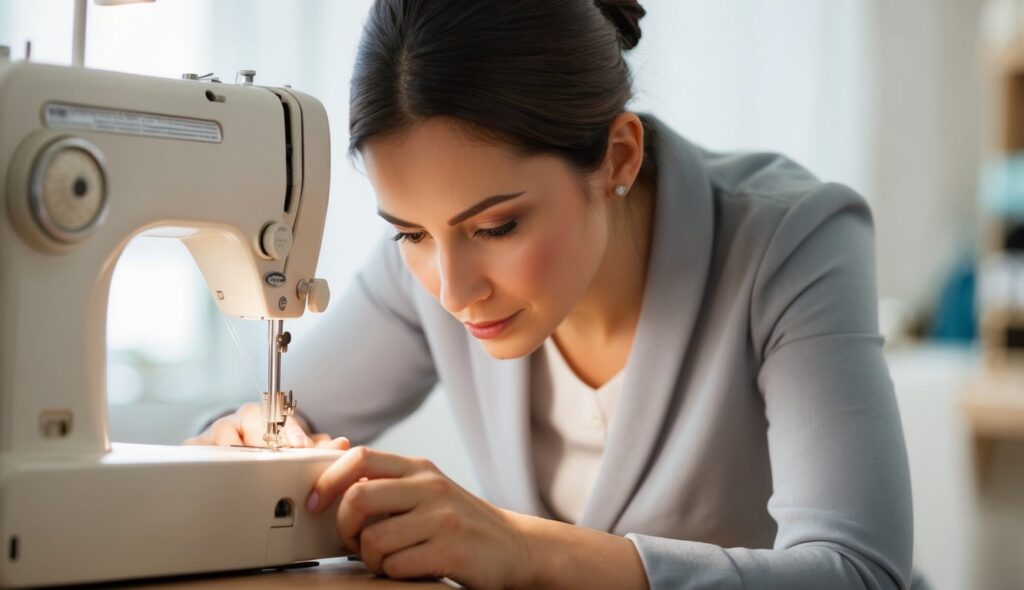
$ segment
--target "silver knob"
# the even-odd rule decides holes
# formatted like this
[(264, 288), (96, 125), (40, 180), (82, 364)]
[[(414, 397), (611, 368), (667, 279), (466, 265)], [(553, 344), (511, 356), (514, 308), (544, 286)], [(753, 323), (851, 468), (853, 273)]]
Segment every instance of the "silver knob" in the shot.
[(242, 84), (247, 85), (252, 85), (256, 72), (253, 70), (239, 70), (236, 75), (235, 84), (239, 83), (239, 79), (242, 78), (243, 79)]

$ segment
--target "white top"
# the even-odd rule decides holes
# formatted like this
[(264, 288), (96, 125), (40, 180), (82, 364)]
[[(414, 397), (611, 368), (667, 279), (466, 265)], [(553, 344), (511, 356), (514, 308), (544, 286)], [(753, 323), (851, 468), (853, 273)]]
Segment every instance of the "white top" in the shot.
[(533, 355), (531, 373), (531, 430), (533, 459), (540, 496), (547, 509), (558, 519), (573, 523), (579, 520), (587, 497), (592, 489), (607, 440), (610, 423), (620, 396), (624, 370), (620, 372), (599, 388), (595, 389), (582, 382), (565, 360), (554, 341), (548, 338), (541, 350)]

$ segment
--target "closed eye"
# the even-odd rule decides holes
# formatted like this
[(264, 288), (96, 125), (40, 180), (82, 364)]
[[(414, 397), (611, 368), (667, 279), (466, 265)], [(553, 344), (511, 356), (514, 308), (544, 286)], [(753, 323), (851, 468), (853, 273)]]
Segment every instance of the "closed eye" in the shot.
[(425, 237), (425, 232), (421, 231), (416, 232), (398, 232), (395, 236), (391, 237), (393, 241), (399, 242), (418, 243)]
[(485, 239), (495, 239), (504, 237), (511, 233), (517, 226), (518, 222), (517, 220), (512, 220), (502, 225), (494, 228), (487, 228), (478, 230), (473, 234), (477, 237)]

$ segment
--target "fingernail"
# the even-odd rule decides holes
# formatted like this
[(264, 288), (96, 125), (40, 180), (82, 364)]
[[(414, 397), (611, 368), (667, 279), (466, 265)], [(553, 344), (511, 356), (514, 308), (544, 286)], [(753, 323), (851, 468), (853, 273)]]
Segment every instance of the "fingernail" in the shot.
[(309, 497), (307, 501), (307, 510), (311, 512), (315, 510), (318, 506), (319, 502), (319, 495), (317, 492), (313, 492)]

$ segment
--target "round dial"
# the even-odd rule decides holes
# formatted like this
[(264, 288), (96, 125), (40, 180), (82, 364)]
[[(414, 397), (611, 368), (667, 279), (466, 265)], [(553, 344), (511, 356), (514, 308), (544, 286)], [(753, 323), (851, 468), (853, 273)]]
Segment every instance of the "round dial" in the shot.
[(262, 256), (271, 260), (277, 260), (288, 257), (293, 244), (293, 236), (290, 228), (284, 223), (276, 222), (269, 222), (263, 226), (259, 242)]
[(102, 171), (93, 157), (83, 150), (73, 147), (69, 147), (56, 152), (47, 162), (41, 162), (40, 202), (46, 216), (62, 233), (73, 234), (87, 229), (93, 224), (102, 211), (105, 199), (105, 182)]
[(103, 221), (107, 213), (108, 199), (107, 183), (101, 155), (95, 146), (80, 138), (66, 137), (47, 144), (31, 162), (28, 202), (30, 214), (47, 239), (59, 244), (70, 245), (81, 241), (94, 231)]

